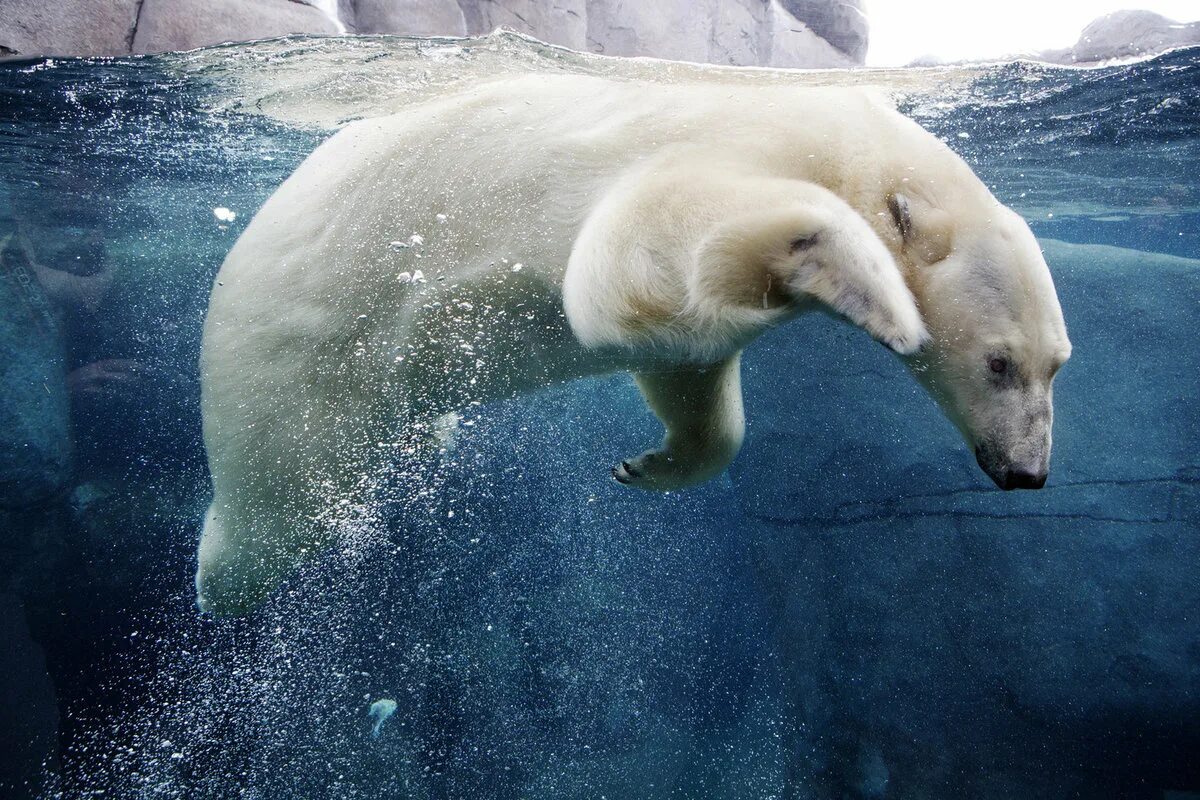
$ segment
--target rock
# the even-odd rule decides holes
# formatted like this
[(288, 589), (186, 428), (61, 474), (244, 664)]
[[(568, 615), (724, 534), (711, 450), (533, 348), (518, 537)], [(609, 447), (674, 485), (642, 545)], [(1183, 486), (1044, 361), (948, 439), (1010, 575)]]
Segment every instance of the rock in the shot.
[[(760, 56), (762, 65), (781, 67), (814, 68), (849, 67), (862, 64), (862, 58), (856, 59), (840, 50), (818, 35), (804, 22), (798, 20), (776, 0), (771, 0), (768, 10), (767, 34), (767, 44)], [(862, 52), (865, 57), (865, 37)]]
[(340, 18), (340, 6), (341, 0), (292, 0), (290, 1), (310, 6), (318, 11), (323, 15), (332, 23), (339, 34), (354, 33), (343, 22)]
[[(580, 0), (558, 0), (572, 7), (557, 19), (571, 21), (571, 25), (556, 32), (528, 24), (518, 29), (553, 43), (615, 56), (647, 56), (677, 60), (734, 65), (764, 65), (794, 67), (852, 66), (854, 62), (803, 25), (776, 0), (765, 4), (757, 0), (677, 0), (651, 4), (628, 3), (623, 0), (591, 0), (585, 4)], [(575, 19), (586, 20), (586, 40), (581, 48)], [(489, 0), (488, 6), (499, 7), (501, 3)], [(498, 20), (494, 13), (487, 19)]]
[(49, 4), (24, 2), (20, 0), (0, 0), (0, 57), (38, 57), (50, 55), (108, 56), (192, 48), (224, 42), (266, 38), (293, 33), (338, 34), (337, 25), (317, 7), (289, 0), (256, 0), (252, 3), (229, 0), (71, 0)]
[(189, 49), (226, 42), (266, 38), (296, 33), (335, 34), (338, 28), (324, 13), (310, 6), (286, 0), (259, 0), (249, 3), (238, 0), (144, 0), (132, 39), (132, 53), (148, 53)]
[(1109, 60), (1153, 55), (1172, 48), (1200, 43), (1200, 22), (1179, 23), (1153, 12), (1142, 10), (1122, 10), (1098, 18), (1087, 25), (1075, 45), (1068, 48), (1040, 51), (1034, 57), (1040, 60), (1060, 64), (1093, 63)]
[(68, 478), (71, 458), (68, 398), (64, 358), (57, 318), (23, 250), (16, 246), (16, 235), (10, 227), (0, 225), (0, 384), (5, 395), (0, 407), (0, 507), (17, 508), (44, 503), (62, 491)]
[(54, 2), (29, 2), (25, 0), (0, 0), (0, 57), (80, 56), (129, 53), (139, 0), (58, 0)]
[(867, 50), (869, 25), (862, 0), (844, 0), (840, 2), (830, 2), (826, 0), (781, 0), (783, 8), (818, 36), (846, 55), (852, 63), (863, 64)]
[(647, 56), (686, 61), (709, 61), (709, 37), (713, 30), (713, 0), (700, 0), (694, 3), (689, 0), (664, 0), (656, 4), (629, 3), (618, 0), (591, 0), (587, 10), (587, 50), (613, 56)]
[(398, 34), (416, 36), (466, 36), (467, 24), (462, 10), (454, 0), (355, 0), (350, 21), (344, 24), (352, 25), (354, 32), (362, 34)]
[(1141, 10), (1123, 10), (1098, 18), (1085, 27), (1071, 54), (1075, 62), (1092, 62), (1111, 59), (1150, 55), (1178, 46), (1200, 43), (1200, 23), (1181, 24), (1153, 12)]
[(946, 60), (936, 55), (927, 53), (917, 57), (903, 66), (908, 67), (925, 68), (942, 66), (946, 64)]
[(355, 8), (355, 0), (337, 0), (336, 7), (339, 20), (348, 30), (351, 34), (357, 32)]
[(863, 64), (868, 33), (860, 0), (663, 0), (654, 4), (617, 0), (328, 0), (211, 0), (95, 0), (67, 0), (53, 7), (16, 0), (0, 0), (0, 58), (49, 55), (116, 55), (188, 49), (231, 41), (244, 41), (294, 33), (339, 34), (333, 11), (347, 31), (364, 34), (395, 34), (417, 36), (457, 36), (486, 34), (502, 26), (571, 49), (621, 56), (645, 56), (716, 64), (797, 67), (843, 67)]
[(547, 42), (583, 51), (588, 49), (588, 15), (587, 0), (465, 0), (460, 3), (466, 16), (469, 31), (473, 33), (487, 33), (500, 27), (506, 27), (535, 37)]
[[(677, 60), (734, 65), (765, 65), (791, 67), (841, 67), (862, 64), (866, 48), (866, 23), (857, 3), (836, 3), (819, 0), (781, 2), (777, 0), (665, 0), (654, 4), (614, 0), (458, 0), (440, 0), (432, 5), (411, 0), (340, 0), (341, 20), (358, 33), (390, 33), (412, 35), (480, 35), (505, 27), (556, 45), (615, 56), (646, 56)], [(822, 30), (837, 41), (835, 45), (821, 36)]]

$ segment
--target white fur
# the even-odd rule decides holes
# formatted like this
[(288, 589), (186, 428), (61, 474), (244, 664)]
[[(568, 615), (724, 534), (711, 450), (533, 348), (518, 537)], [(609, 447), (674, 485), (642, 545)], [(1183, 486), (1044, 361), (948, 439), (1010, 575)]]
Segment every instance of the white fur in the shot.
[[(617, 480), (657, 490), (685, 486), (715, 475), (734, 457), (742, 439), (739, 350), (765, 328), (814, 307), (842, 314), (900, 353), (911, 354), (925, 343), (932, 310), (934, 340), (974, 313), (945, 297), (937, 270), (972, 256), (955, 243), (969, 243), (1004, 272), (1010, 263), (991, 226), (1000, 208), (963, 162), (927, 133), (866, 92), (838, 89), (625, 83), (578, 76), (535, 75), (480, 85), (391, 117), (355, 122), (317, 149), (265, 204), (228, 256), (213, 289), (202, 353), (204, 425), (215, 493), (201, 544), (197, 583), (201, 608), (235, 613), (257, 604), (292, 568), (354, 520), (384, 464), (424, 448), (433, 419), (473, 403), (511, 396), (546, 384), (614, 370), (630, 370), (667, 431), (663, 444), (613, 468)], [(1037, 353), (1066, 346), (1060, 317), (1043, 308), (971, 333), (968, 338), (1023, 335)], [(1045, 267), (1022, 241), (1018, 266), (1045, 296), (1021, 307), (1057, 306)], [(912, 198), (917, 232), (902, 238), (887, 208), (898, 192)]]

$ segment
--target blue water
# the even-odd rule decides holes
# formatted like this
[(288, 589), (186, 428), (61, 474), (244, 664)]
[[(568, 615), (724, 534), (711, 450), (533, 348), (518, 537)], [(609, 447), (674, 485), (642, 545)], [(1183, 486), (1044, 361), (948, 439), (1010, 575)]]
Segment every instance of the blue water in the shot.
[[(168, 56), (0, 64), (0, 347), (0, 638), (0, 797), (358, 798), (1184, 798), (1200, 796), (1200, 48), (1134, 64), (1082, 71), (1021, 63), (903, 72), (793, 74), (796, 84), (872, 82), (896, 92), (902, 109), (950, 144), (1034, 227), (1053, 271), (1076, 353), (1056, 383), (1055, 455), (1049, 486), (1038, 493), (997, 493), (948, 423), (897, 362), (858, 331), (814, 317), (772, 332), (745, 354), (748, 441), (729, 473), (698, 489), (658, 496), (629, 491), (607, 479), (608, 465), (660, 436), (628, 376), (592, 380), (472, 411), (454, 452), (428, 468), (427, 492), (397, 502), (393, 522), (339, 545), (246, 620), (202, 621), (193, 608), (194, 551), (209, 490), (200, 431), (196, 358), (209, 285), (224, 255), (264, 199), (316, 145), (348, 120), (399, 110), (457, 80), (531, 69), (684, 78), (704, 68), (579, 56), (511, 36), (465, 41), (290, 39)], [(375, 737), (371, 707), (381, 699), (397, 706)]]

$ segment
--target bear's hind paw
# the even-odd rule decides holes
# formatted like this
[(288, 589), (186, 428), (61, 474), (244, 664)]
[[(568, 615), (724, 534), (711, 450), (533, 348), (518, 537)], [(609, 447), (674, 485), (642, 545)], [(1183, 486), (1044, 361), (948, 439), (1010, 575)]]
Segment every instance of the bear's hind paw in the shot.
[(619, 465), (612, 467), (610, 471), (613, 478), (618, 482), (624, 485), (629, 485), (642, 477), (642, 473), (635, 468), (627, 461), (623, 460)]
[(665, 451), (659, 450), (651, 450), (631, 459), (623, 460), (617, 465), (611, 468), (611, 476), (620, 484), (655, 491), (666, 491), (697, 482), (690, 479), (689, 470), (684, 468), (684, 464), (678, 461)]

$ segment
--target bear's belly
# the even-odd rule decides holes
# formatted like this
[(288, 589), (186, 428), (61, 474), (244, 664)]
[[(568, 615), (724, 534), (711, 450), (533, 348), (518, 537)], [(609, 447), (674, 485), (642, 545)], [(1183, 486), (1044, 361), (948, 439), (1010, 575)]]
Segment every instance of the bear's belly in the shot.
[(560, 284), (552, 276), (514, 273), (507, 268), (459, 285), (433, 285), (428, 291), (415, 294), (401, 318), (377, 333), (380, 357), (390, 364), (390, 378), (402, 417), (426, 418), (462, 409), (470, 405), (511, 398), (542, 387), (599, 374), (648, 367), (657, 362), (647, 355), (583, 347), (572, 331), (563, 310)]

